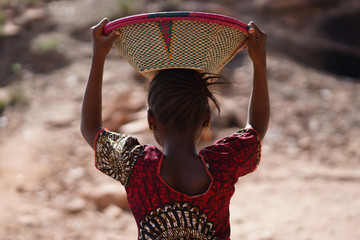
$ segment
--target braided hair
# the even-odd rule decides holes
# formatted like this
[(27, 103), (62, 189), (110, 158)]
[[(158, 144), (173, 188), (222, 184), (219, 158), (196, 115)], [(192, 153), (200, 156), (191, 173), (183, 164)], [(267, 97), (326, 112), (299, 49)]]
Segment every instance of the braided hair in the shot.
[(218, 75), (206, 73), (202, 74), (195, 70), (189, 69), (166, 69), (160, 71), (152, 80), (149, 87), (148, 100), (148, 105), (154, 116), (159, 122), (165, 126), (170, 126), (176, 129), (180, 132), (185, 130), (192, 129), (199, 127), (204, 116), (210, 112), (208, 97), (214, 104), (220, 113), (219, 103), (212, 93), (208, 88), (208, 85), (228, 83), (225, 81), (212, 81), (216, 79), (226, 80), (224, 78)]

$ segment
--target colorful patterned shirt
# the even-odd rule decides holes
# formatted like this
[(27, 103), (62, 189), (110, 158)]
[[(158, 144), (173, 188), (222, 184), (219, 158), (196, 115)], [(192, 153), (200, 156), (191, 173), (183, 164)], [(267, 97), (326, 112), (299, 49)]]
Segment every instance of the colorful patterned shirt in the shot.
[(139, 144), (138, 140), (130, 136), (108, 131), (103, 129), (98, 134), (95, 140), (95, 166), (102, 172), (121, 182), (125, 187), (129, 204), (135, 218), (138, 228), (138, 239), (230, 239), (229, 204), (235, 189), (235, 184), (240, 177), (255, 170), (260, 161), (261, 145), (258, 135), (253, 128), (241, 130), (228, 137), (223, 138), (217, 141), (212, 145), (201, 150), (199, 154), (205, 165), (211, 178), (211, 183), (207, 191), (201, 195), (189, 196), (174, 189), (167, 185), (160, 175), (160, 168), (164, 154), (154, 146)]

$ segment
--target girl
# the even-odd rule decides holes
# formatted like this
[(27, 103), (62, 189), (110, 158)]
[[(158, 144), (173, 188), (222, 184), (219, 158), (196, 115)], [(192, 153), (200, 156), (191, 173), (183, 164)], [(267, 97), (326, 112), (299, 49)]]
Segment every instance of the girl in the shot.
[(141, 145), (138, 140), (130, 136), (109, 131), (103, 128), (101, 115), (102, 103), (102, 95), (101, 91), (104, 62), (119, 32), (114, 32), (107, 36), (103, 35), (103, 29), (109, 20), (105, 19), (92, 28), (93, 52), (91, 69), (83, 101), (81, 117), (81, 131), (86, 141), (94, 148), (96, 157), (96, 167), (101, 171), (119, 181), (125, 186), (129, 203), (138, 227), (138, 239), (230, 239), (229, 212), (230, 199), (234, 192), (234, 186), (239, 177), (255, 170), (260, 160), (261, 142), (267, 131), (270, 113), (266, 71), (266, 35), (254, 23), (250, 22), (248, 50), (254, 69), (252, 94), (250, 100), (247, 126), (232, 135), (219, 140), (197, 153), (195, 146), (203, 131), (209, 128), (210, 116), (209, 99), (219, 108), (217, 101), (207, 86), (211, 84), (207, 80), (217, 76), (200, 74), (195, 70), (175, 69), (162, 70), (151, 80), (148, 96), (148, 120), (149, 128), (162, 150), (150, 145)]

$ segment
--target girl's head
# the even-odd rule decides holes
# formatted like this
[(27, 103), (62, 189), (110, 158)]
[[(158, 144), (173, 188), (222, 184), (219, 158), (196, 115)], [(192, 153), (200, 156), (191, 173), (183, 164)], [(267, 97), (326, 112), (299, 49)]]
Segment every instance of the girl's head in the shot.
[[(156, 122), (170, 129), (175, 130), (180, 133), (184, 131), (195, 130), (209, 125), (210, 117), (210, 109), (208, 99), (211, 99), (219, 111), (220, 110), (218, 102), (212, 93), (208, 88), (208, 86), (216, 83), (224, 83), (222, 82), (208, 82), (209, 79), (219, 78), (219, 76), (211, 74), (201, 74), (195, 70), (187, 69), (168, 69), (164, 70), (161, 70), (153, 79), (150, 84), (148, 97), (149, 117), (155, 119)], [(149, 122), (150, 128), (152, 127), (150, 120)]]

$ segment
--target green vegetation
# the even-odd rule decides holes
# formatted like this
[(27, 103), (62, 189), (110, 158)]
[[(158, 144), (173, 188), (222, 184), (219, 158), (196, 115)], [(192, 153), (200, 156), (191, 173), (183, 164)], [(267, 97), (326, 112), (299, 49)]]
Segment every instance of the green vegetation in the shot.
[(42, 0), (0, 0), (0, 7), (3, 6), (11, 4), (17, 4), (21, 3), (28, 4), (34, 4), (39, 3), (44, 1)]
[(123, 16), (127, 16), (132, 15), (139, 13), (143, 11), (143, 7), (145, 4), (143, 0), (118, 0), (117, 4), (120, 11), (121, 16), (117, 13), (118, 16), (116, 16), (117, 18)]
[(22, 85), (16, 84), (11, 87), (9, 95), (8, 104), (10, 106), (12, 106), (24, 103), (25, 99), (25, 91)]
[(129, 0), (120, 0), (119, 2), (118, 0), (118, 5), (120, 9), (121, 10), (123, 15), (129, 15), (133, 14), (133, 13), (135, 9), (135, 4), (134, 6), (135, 1)]
[(4, 11), (0, 8), (0, 39), (3, 35), (3, 26), (5, 19), (5, 15)]
[(0, 115), (2, 114), (7, 107), (15, 106), (16, 105), (20, 105), (25, 103), (25, 90), (23, 86), (19, 83), (16, 83), (9, 87), (8, 92), (5, 97), (0, 99)]
[(7, 106), (7, 101), (3, 99), (0, 99), (0, 115), (3, 113)]
[(22, 68), (22, 65), (19, 63), (13, 63), (11, 66), (11, 72), (16, 75), (17, 75), (21, 72)]
[(0, 38), (3, 37), (4, 33), (3, 32), (3, 27), (6, 17), (6, 15), (4, 9), (9, 8), (13, 8), (19, 5), (20, 4), (25, 4), (25, 6), (29, 5), (33, 5), (38, 4), (42, 2), (44, 2), (44, 0), (0, 0)]
[(48, 53), (50, 52), (54, 52), (58, 51), (61, 44), (57, 37), (53, 35), (44, 35), (46, 36), (42, 36), (36, 39), (35, 40), (32, 45), (32, 49), (35, 53), (42, 54)]

